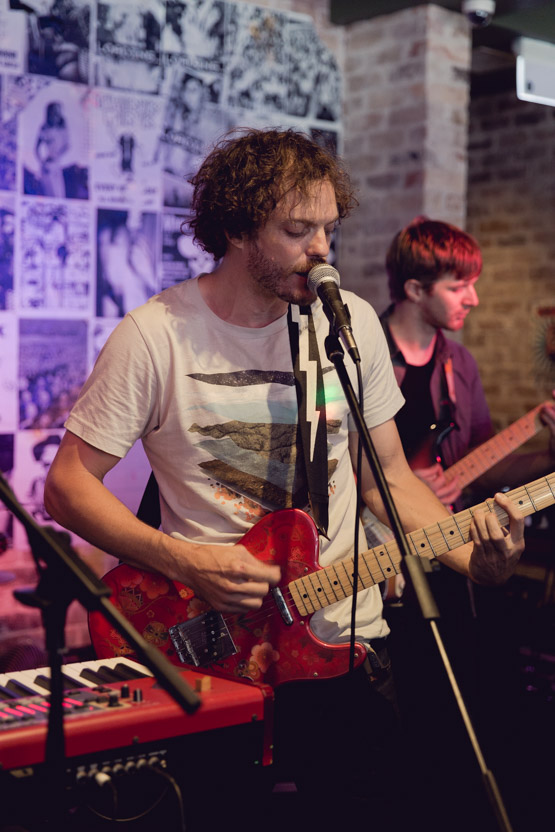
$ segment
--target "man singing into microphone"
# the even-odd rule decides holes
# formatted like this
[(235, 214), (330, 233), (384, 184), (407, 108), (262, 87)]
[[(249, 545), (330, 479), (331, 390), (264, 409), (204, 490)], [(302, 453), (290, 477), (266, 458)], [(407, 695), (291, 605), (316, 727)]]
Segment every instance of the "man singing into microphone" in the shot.
[[(306, 283), (310, 270), (327, 259), (333, 232), (355, 205), (351, 183), (339, 160), (297, 131), (249, 130), (218, 143), (194, 177), (192, 228), (197, 244), (215, 257), (215, 270), (167, 289), (124, 317), (108, 340), (66, 423), (66, 432), (46, 485), (46, 508), (58, 522), (131, 565), (152, 569), (188, 586), (218, 611), (237, 614), (258, 609), (269, 589), (280, 582), (279, 568), (258, 561), (240, 541), (258, 519), (277, 509), (299, 507), (312, 514), (320, 529), (320, 566), (352, 555), (356, 510), (354, 465), (358, 441), (337, 376), (323, 346), (330, 327), (321, 302)], [(365, 813), (378, 830), (386, 819), (391, 830), (390, 802), (399, 801), (400, 782), (392, 775), (392, 758), (397, 749), (395, 712), (385, 641), (389, 631), (383, 619), (380, 589), (376, 587), (358, 592), (356, 638), (368, 647), (371, 661), (350, 674), (314, 682), (313, 676), (326, 674), (310, 656), (294, 656), (294, 661), (307, 661), (307, 680), (283, 684), (276, 689), (274, 775), (294, 780), (305, 812), (296, 811), (300, 828), (327, 829), (356, 822)], [(405, 529), (410, 531), (449, 516), (445, 507), (407, 465), (393, 417), (404, 402), (394, 376), (383, 331), (371, 306), (350, 292), (344, 292), (360, 357), (365, 418)], [(495, 498), (509, 516), (509, 528), (502, 531), (494, 514), (475, 513), (470, 542), (441, 557), (446, 564), (481, 583), (502, 583), (512, 572), (523, 550), (523, 520), (504, 494)], [(103, 477), (140, 439), (159, 485), (162, 530), (145, 525), (103, 486)], [(317, 611), (310, 620), (311, 629), (326, 643), (349, 643), (351, 598), (345, 598)], [(387, 519), (368, 465), (364, 459), (360, 476), (364, 500), (379, 518)], [(241, 828), (259, 828), (260, 818), (251, 812), (250, 797), (235, 808)], [(288, 661), (284, 647), (273, 645), (272, 661)], [(346, 365), (356, 386), (356, 366), (346, 355)]]

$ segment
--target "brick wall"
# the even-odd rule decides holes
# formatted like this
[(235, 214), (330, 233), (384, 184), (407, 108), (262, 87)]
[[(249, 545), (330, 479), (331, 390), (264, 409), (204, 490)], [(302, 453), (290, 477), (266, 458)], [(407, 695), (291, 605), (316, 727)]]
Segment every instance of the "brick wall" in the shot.
[(478, 240), (483, 250), (484, 266), (478, 285), (480, 305), (468, 318), (464, 330), (464, 342), (478, 360), (488, 402), (497, 427), (505, 427), (544, 398), (549, 398), (555, 383), (555, 364), (539, 367), (535, 357), (534, 344), (538, 329), (535, 307), (546, 299), (555, 303), (555, 108), (519, 101), (512, 92), (477, 99), (470, 106), (468, 208), (467, 228)]
[(359, 190), (360, 206), (355, 215), (346, 222), (342, 231), (339, 261), (343, 285), (365, 297), (380, 311), (388, 302), (384, 271), (385, 252), (394, 234), (417, 214), (426, 214), (460, 224), (464, 223), (466, 187), (466, 152), (470, 49), (470, 32), (462, 15), (429, 4), (347, 26), (345, 32), (344, 86), (345, 90), (344, 127), (345, 142), (344, 155)]

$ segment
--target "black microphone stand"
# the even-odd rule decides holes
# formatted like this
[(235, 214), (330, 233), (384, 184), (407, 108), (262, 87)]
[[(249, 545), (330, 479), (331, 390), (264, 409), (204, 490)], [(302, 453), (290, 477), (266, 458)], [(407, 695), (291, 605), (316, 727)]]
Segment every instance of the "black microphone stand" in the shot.
[(505, 832), (512, 832), (512, 827), (494, 776), (487, 766), (444, 645), (436, 622), (441, 617), (432, 594), (419, 557), (411, 553), (379, 459), (344, 364), (344, 351), (332, 327), (325, 341), (325, 346), (328, 359), (332, 361), (335, 367), (357, 429), (364, 452), (367, 458), (386, 511), (398, 546), (403, 559), (402, 563), (410, 580), (424, 620), (428, 621), (471, 744), (481, 772), (483, 784), (494, 813), (499, 829)]
[(73, 600), (78, 600), (88, 611), (99, 610), (122, 635), (153, 674), (159, 683), (189, 715), (201, 705), (201, 699), (186, 682), (177, 668), (172, 665), (160, 651), (146, 642), (109, 600), (110, 590), (70, 546), (68, 533), (57, 531), (51, 527), (42, 527), (31, 517), (17, 500), (4, 477), (0, 473), (0, 497), (6, 506), (24, 526), (39, 575), (39, 581), (34, 591), (16, 590), (13, 595), (23, 604), (40, 609), (45, 632), (45, 641), (51, 672), (51, 692), (45, 753), (46, 771), (53, 790), (51, 794), (53, 810), (61, 816), (63, 812), (65, 761), (65, 743), (63, 721), (63, 685), (62, 668), (65, 645), (64, 633), (67, 610)]

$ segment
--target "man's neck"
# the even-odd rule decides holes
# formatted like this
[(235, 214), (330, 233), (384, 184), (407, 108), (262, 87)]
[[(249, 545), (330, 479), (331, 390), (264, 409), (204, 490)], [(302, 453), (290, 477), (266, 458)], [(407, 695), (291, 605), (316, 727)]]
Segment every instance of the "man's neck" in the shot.
[(437, 339), (438, 329), (422, 321), (414, 304), (402, 301), (396, 304), (388, 320), (391, 333), (406, 362), (414, 366), (423, 366), (429, 362), (433, 354)]
[(199, 289), (204, 300), (213, 313), (226, 322), (238, 326), (250, 328), (261, 328), (268, 325), (285, 314), (287, 310), (287, 304), (276, 297), (270, 297), (256, 290), (249, 278), (241, 273), (224, 260), (213, 272), (203, 275), (199, 280)]

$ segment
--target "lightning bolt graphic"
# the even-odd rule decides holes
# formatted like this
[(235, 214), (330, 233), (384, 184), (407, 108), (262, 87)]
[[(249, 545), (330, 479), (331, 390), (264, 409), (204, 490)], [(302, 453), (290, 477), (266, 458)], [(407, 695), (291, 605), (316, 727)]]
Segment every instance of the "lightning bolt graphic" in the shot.
[(319, 414), (316, 408), (317, 384), (317, 361), (309, 359), (309, 348), (308, 327), (301, 328), (300, 321), (299, 308), (292, 305), (292, 320), (298, 325), (299, 331), (299, 369), (305, 373), (306, 381), (306, 418), (310, 425), (310, 460), (312, 461), (314, 457), (314, 451), (319, 418)]

